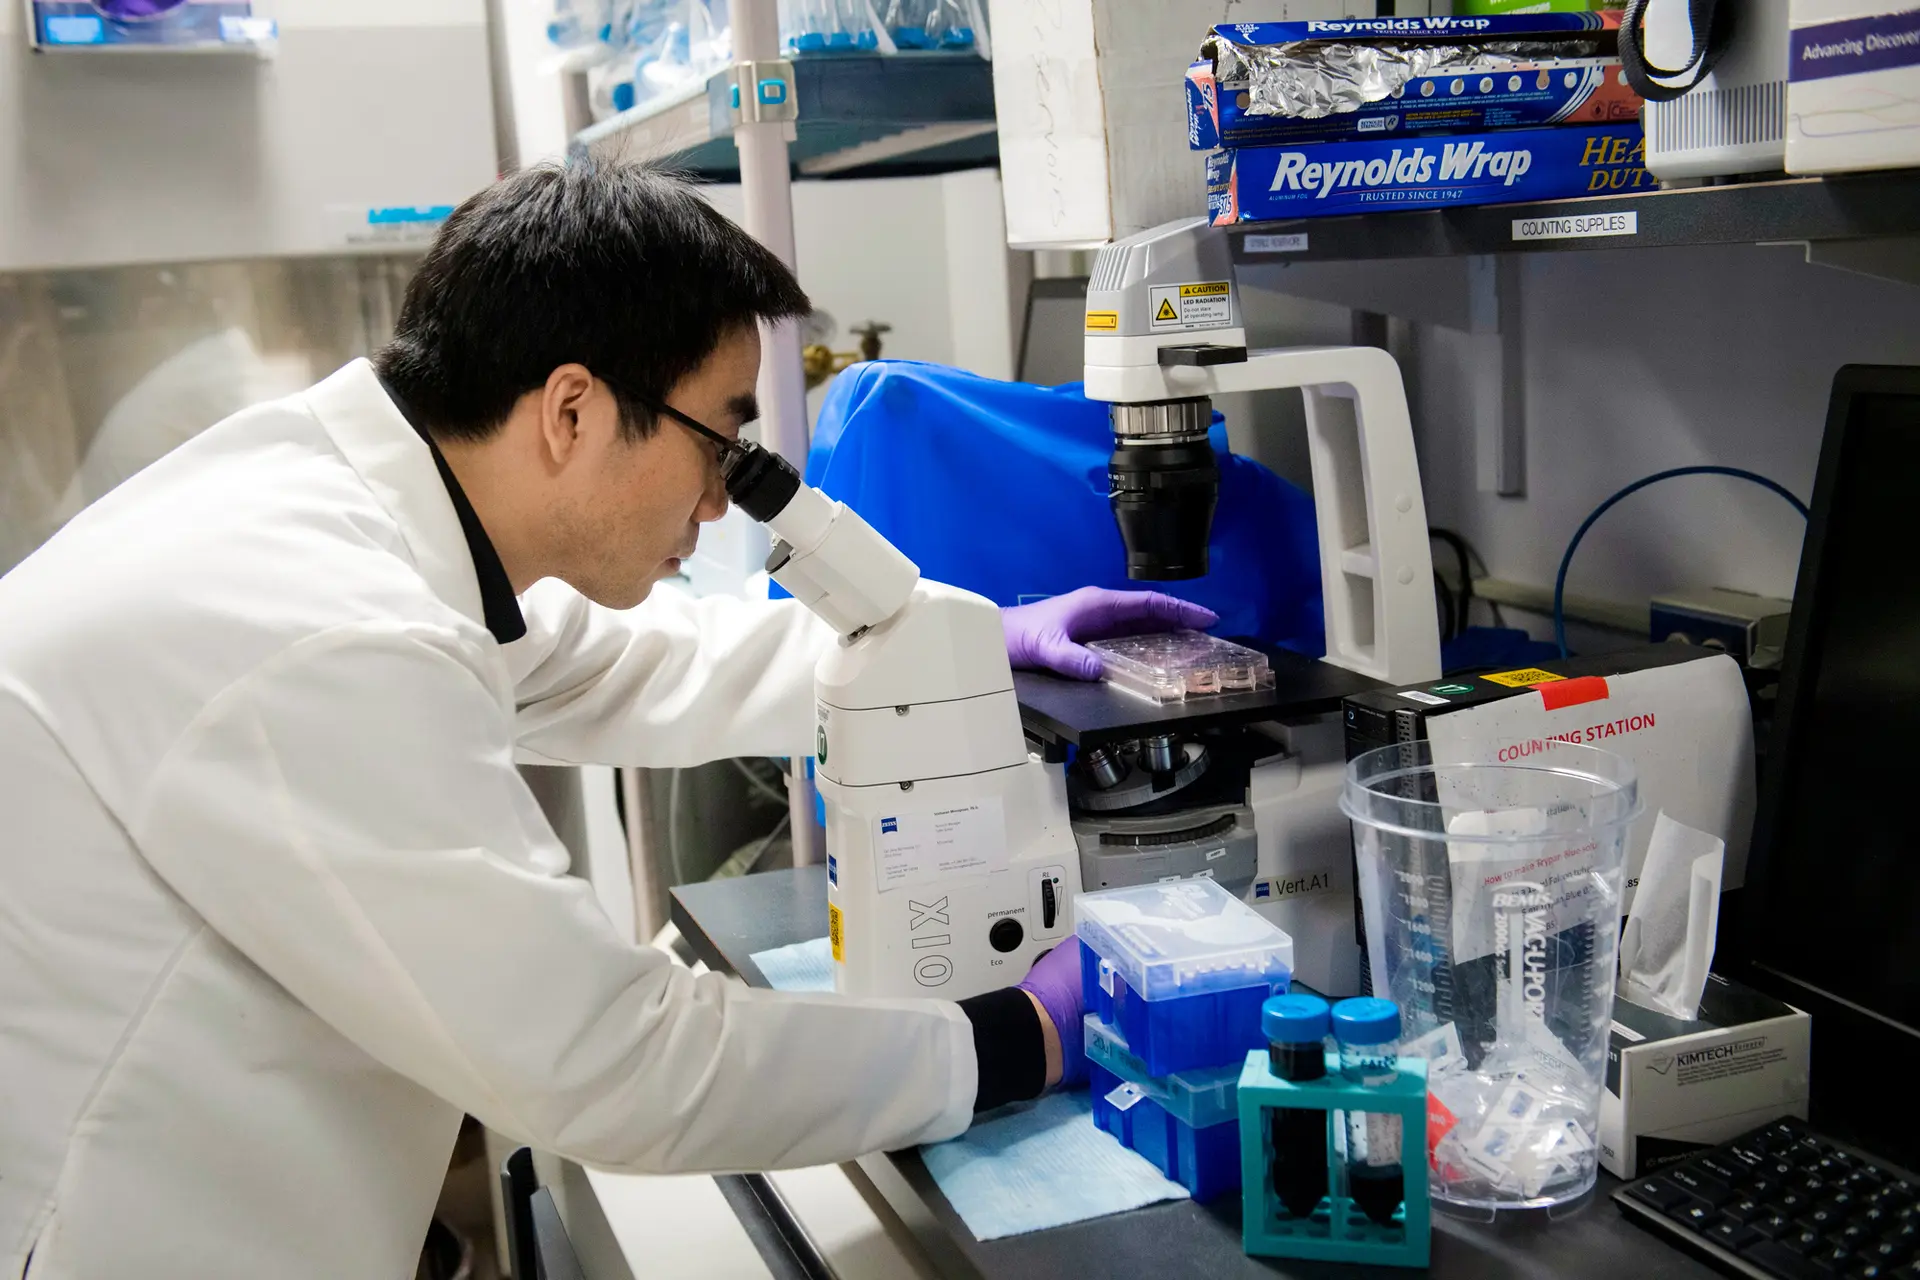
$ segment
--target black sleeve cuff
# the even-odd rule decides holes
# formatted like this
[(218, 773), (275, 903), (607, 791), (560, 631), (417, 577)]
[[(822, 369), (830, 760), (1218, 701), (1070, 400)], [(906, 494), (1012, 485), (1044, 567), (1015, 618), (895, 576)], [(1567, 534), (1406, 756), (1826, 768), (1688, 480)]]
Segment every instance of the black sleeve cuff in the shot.
[(975, 1112), (983, 1112), (1008, 1103), (1035, 1098), (1046, 1088), (1045, 1044), (1039, 1014), (1027, 993), (1017, 988), (1008, 988), (959, 1001), (959, 1007), (972, 1024), (978, 1072)]

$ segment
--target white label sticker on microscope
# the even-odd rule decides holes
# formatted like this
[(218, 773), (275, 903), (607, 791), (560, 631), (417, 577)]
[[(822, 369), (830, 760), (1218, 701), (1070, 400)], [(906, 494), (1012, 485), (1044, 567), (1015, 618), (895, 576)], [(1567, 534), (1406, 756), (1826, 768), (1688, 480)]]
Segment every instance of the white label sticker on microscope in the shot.
[(1230, 281), (1211, 281), (1152, 287), (1149, 291), (1149, 316), (1151, 331), (1158, 332), (1226, 327), (1231, 324), (1232, 304), (1232, 286)]
[(1000, 798), (991, 797), (928, 811), (906, 811), (876, 817), (874, 832), (876, 890), (882, 892), (957, 876), (1007, 870), (1008, 856), (1004, 810)]

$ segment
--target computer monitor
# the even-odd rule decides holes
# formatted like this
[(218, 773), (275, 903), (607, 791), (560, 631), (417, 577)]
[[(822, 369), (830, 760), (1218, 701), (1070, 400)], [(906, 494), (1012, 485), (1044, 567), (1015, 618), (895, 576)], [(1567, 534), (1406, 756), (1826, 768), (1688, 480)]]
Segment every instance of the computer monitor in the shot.
[(1848, 366), (1835, 379), (1799, 571), (1771, 741), (1733, 959), (1742, 977), (1813, 1014), (1812, 1121), (1816, 1127), (1914, 1170), (1920, 1165), (1920, 845), (1920, 368)]

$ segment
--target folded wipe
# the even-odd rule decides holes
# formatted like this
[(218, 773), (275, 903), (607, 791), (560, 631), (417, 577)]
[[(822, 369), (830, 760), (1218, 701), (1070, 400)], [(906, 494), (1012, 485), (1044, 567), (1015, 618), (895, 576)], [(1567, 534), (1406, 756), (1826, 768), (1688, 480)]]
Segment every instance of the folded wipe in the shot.
[(750, 957), (774, 990), (806, 992), (832, 992), (835, 988), (829, 939), (823, 937), (755, 953)]
[[(1094, 1126), (1089, 1093), (1079, 1090), (1004, 1109), (952, 1141), (922, 1148), (923, 1159), (933, 1179), (977, 1238), (990, 1240), (1104, 1216), (1164, 1200), (1188, 1198), (1187, 1189), (1165, 1178), (1152, 1164)], [(750, 957), (774, 989), (785, 991), (832, 991), (834, 987), (829, 940), (821, 938), (759, 952)]]
[(933, 1179), (976, 1238), (986, 1241), (1096, 1218), (1165, 1200), (1190, 1198), (1187, 1189), (1165, 1178), (1151, 1163), (1094, 1126), (1090, 1094), (1081, 1090), (1053, 1095), (1003, 1111), (950, 1141), (922, 1148), (922, 1157)]

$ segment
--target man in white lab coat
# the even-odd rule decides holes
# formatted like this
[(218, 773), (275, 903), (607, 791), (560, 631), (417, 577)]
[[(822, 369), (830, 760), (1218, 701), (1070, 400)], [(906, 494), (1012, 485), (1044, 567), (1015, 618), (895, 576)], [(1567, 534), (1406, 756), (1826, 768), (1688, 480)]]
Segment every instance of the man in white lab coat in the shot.
[[(51, 1280), (195, 1277), (397, 1278), (410, 1275), (463, 1110), (519, 1141), (608, 1168), (689, 1171), (810, 1165), (958, 1134), (978, 1107), (1034, 1094), (1061, 1071), (1077, 983), (1001, 992), (965, 1004), (775, 994), (692, 974), (618, 938), (514, 769), (515, 761), (678, 767), (725, 756), (805, 753), (811, 737), (811, 669), (829, 635), (801, 606), (649, 593), (725, 506), (712, 443), (670, 418), (686, 417), (730, 437), (752, 416), (759, 322), (804, 314), (807, 301), (786, 268), (677, 182), (637, 168), (580, 166), (525, 172), (478, 195), (451, 218), (411, 286), (392, 346), (306, 391), (224, 421), (126, 482), (0, 580), (0, 1276)], [(1070, 608), (1008, 626), (1020, 657), (1058, 659), (1080, 620)], [(1170, 623), (1207, 619), (1126, 596)]]

